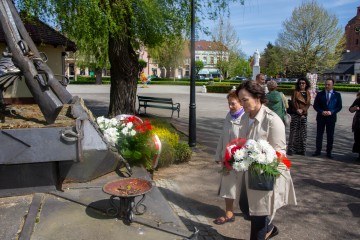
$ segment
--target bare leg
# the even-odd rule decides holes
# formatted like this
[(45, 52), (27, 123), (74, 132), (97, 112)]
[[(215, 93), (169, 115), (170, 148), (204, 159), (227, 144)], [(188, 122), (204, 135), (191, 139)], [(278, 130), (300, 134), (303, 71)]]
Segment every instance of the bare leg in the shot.
[(226, 215), (228, 218), (232, 218), (234, 214), (233, 211), (233, 207), (234, 199), (225, 198), (226, 214)]
[(225, 198), (225, 216), (218, 217), (214, 222), (216, 224), (223, 224), (227, 222), (233, 222), (235, 220), (233, 210), (233, 204), (234, 200), (232, 199)]

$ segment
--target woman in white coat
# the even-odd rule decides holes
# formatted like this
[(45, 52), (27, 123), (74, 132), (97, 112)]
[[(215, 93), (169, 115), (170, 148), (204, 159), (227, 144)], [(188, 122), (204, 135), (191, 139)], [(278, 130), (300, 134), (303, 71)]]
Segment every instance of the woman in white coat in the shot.
[[(237, 95), (233, 89), (227, 96), (228, 104), (230, 110), (225, 119), (222, 132), (218, 142), (215, 158), (215, 161), (219, 164), (223, 163), (225, 154), (226, 146), (231, 140), (236, 139), (239, 131), (239, 122), (244, 112)], [(234, 199), (237, 199), (239, 195), (239, 186), (240, 182), (239, 177), (239, 173), (234, 171), (229, 171), (223, 170), (219, 191), (219, 196), (225, 199), (225, 216), (221, 216), (214, 220), (214, 223), (219, 225), (228, 222), (232, 222), (235, 220), (235, 216), (233, 210)]]
[[(240, 124), (238, 138), (252, 139), (256, 141), (261, 140), (265, 140), (277, 151), (285, 155), (286, 153), (286, 137), (284, 124), (277, 114), (272, 111), (264, 105), (266, 101), (265, 93), (262, 87), (254, 81), (244, 81), (237, 89), (236, 92), (244, 109), (245, 113), (241, 119)], [(269, 217), (273, 218), (277, 209), (285, 205), (290, 204), (296, 205), (296, 198), (292, 180), (289, 169), (284, 166), (278, 169), (282, 174), (276, 179), (273, 191), (262, 191), (249, 189), (248, 180), (248, 172), (244, 172), (245, 177), (240, 179), (245, 179), (246, 193), (248, 201), (251, 224), (251, 233), (250, 240), (266, 240), (271, 238), (279, 233), (277, 227), (272, 224)]]

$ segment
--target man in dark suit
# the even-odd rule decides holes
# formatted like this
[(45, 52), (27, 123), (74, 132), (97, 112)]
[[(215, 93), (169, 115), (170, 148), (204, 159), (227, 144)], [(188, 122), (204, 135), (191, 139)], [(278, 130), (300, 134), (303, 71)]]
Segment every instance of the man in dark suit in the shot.
[(316, 150), (313, 156), (318, 156), (321, 154), (323, 137), (324, 131), (326, 127), (327, 139), (327, 146), (326, 150), (328, 158), (333, 158), (331, 153), (333, 146), (335, 125), (337, 118), (337, 114), (342, 108), (342, 101), (340, 93), (333, 90), (334, 83), (334, 79), (327, 79), (325, 82), (325, 89), (317, 94), (313, 106), (317, 113), (317, 118), (316, 116), (317, 124), (316, 146)]

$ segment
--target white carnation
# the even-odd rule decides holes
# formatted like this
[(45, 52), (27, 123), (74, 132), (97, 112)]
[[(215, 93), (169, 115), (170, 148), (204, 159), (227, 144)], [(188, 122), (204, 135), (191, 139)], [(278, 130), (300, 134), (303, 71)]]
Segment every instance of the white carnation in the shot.
[(127, 124), (127, 128), (132, 128), (133, 127), (133, 123), (132, 122), (128, 122)]
[(118, 124), (118, 120), (116, 118), (112, 118), (111, 120), (110, 118), (109, 125), (111, 127), (116, 127)]
[(240, 150), (236, 150), (233, 156), (234, 156), (235, 161), (239, 161), (243, 159), (245, 156), (246, 150), (244, 149), (238, 149)]
[(117, 140), (119, 136), (119, 134), (116, 128), (109, 128), (104, 131), (104, 137), (107, 142), (113, 146), (115, 146), (117, 142)]
[(129, 132), (129, 128), (126, 127), (122, 129), (121, 132), (122, 134), (126, 136), (126, 134), (127, 136)]

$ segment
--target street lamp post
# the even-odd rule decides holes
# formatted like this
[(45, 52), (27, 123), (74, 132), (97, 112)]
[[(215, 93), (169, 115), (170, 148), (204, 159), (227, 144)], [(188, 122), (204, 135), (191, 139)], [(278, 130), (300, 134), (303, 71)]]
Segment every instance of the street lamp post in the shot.
[(190, 85), (190, 94), (189, 115), (189, 141), (188, 143), (190, 147), (195, 147), (196, 145), (196, 113), (195, 92), (195, 0), (191, 0), (191, 73), (190, 80), (191, 78)]

